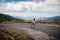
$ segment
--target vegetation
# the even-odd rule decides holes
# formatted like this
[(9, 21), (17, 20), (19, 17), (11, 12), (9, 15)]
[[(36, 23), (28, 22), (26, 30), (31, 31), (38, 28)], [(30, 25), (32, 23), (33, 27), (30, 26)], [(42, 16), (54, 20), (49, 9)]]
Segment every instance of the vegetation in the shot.
[(0, 13), (0, 23), (5, 22), (14, 22), (23, 21), (25, 20), (15, 18), (11, 16), (3, 14)]
[(14, 20), (14, 18), (10, 16), (2, 14), (0, 14), (0, 23), (3, 22)]
[(21, 32), (16, 32), (15, 30), (9, 29), (0, 28), (0, 40), (27, 40), (26, 36)]
[(42, 24), (53, 24), (60, 25), (60, 22), (39, 22)]
[[(32, 23), (32, 21), (31, 20), (25, 21), (21, 19), (11, 17), (11, 16), (0, 13), (0, 23)], [(60, 16), (56, 16), (58, 17), (54, 17), (47, 20), (53, 20), (51, 21), (42, 22), (38, 22), (36, 23), (48, 24), (55, 24), (60, 25)], [(57, 22), (56, 23), (56, 21), (57, 21)]]

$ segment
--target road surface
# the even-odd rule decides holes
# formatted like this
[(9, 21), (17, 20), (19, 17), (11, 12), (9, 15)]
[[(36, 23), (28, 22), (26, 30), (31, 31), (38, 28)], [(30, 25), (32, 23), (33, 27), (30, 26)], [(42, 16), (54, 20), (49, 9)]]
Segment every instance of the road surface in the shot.
[[(53, 36), (59, 40), (60, 40), (60, 27), (52, 26), (39, 24), (36, 24), (35, 28), (34, 29), (32, 28), (34, 30), (41, 31), (46, 33), (51, 36)], [(0, 27), (17, 27), (20, 28), (18, 27), (25, 28), (31, 28), (31, 24), (22, 24), (17, 23), (13, 24), (0, 24)]]

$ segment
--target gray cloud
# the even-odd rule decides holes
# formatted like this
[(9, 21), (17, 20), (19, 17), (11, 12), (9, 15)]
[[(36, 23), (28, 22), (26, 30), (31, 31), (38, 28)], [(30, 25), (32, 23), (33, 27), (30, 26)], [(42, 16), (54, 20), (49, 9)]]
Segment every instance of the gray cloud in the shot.
[[(57, 13), (60, 9), (60, 4), (59, 0), (46, 0), (43, 2), (38, 2), (40, 3), (32, 2), (18, 2), (15, 4), (14, 2), (8, 3), (1, 3), (0, 1), (0, 11), (20, 11), (20, 12), (33, 11), (34, 13), (34, 11), (38, 12), (42, 11), (43, 12), (47, 11), (45, 12), (50, 11), (55, 11), (53, 12), (57, 11)], [(34, 1), (40, 1), (38, 0), (31, 0)]]

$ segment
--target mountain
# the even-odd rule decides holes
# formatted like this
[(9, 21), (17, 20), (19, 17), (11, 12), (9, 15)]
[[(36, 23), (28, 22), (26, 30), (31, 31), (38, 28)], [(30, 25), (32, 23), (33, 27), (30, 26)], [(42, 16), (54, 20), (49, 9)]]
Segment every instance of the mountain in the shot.
[(0, 13), (0, 22), (8, 21), (15, 20), (15, 18), (11, 17), (11, 16)]
[(49, 18), (46, 20), (56, 22), (60, 21), (60, 16), (56, 16), (54, 17)]
[(0, 22), (10, 21), (15, 20), (23, 20), (21, 19), (15, 18), (11, 16), (4, 14), (0, 13)]
[(56, 17), (51, 17), (45, 18), (41, 18), (36, 22), (48, 22), (46, 21), (50, 22), (49, 21), (55, 22), (59, 22), (60, 20), (60, 16), (54, 16)]

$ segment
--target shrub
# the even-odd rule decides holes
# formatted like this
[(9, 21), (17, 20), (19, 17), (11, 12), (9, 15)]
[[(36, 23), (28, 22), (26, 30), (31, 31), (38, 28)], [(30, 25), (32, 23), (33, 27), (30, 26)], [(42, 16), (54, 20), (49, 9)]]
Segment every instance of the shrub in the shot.
[(6, 29), (0, 28), (0, 40), (26, 40), (27, 39), (25, 35), (21, 32), (17, 32), (14, 30), (10, 29)]

